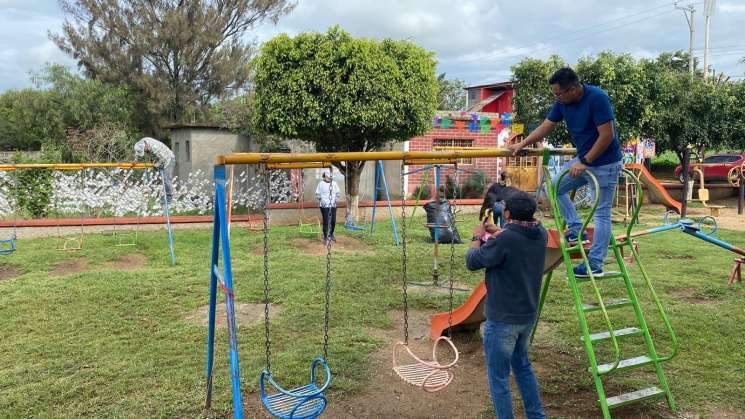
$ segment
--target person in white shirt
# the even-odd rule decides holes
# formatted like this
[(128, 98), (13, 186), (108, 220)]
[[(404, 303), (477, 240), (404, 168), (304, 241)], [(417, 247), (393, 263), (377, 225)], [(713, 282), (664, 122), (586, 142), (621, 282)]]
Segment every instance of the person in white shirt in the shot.
[(173, 174), (175, 166), (175, 155), (165, 144), (155, 139), (148, 137), (144, 137), (137, 142), (134, 146), (135, 159), (139, 159), (144, 157), (146, 152), (153, 157), (155, 167), (161, 171), (165, 188), (166, 199), (169, 204), (172, 200), (173, 190), (172, 184)]
[(337, 204), (340, 196), (340, 190), (336, 182), (333, 181), (333, 175), (331, 170), (324, 170), (321, 181), (318, 185), (315, 193), (316, 197), (319, 201), (319, 205), (323, 221), (323, 243), (335, 242), (334, 232), (336, 221)]

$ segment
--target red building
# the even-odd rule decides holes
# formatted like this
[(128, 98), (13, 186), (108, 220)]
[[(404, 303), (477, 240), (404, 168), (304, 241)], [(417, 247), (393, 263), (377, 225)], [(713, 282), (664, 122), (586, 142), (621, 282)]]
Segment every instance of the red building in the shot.
[[(511, 136), (514, 127), (511, 123), (513, 88), (513, 82), (491, 84), (467, 87), (467, 111), (438, 111), (433, 121), (432, 129), (422, 136), (412, 138), (405, 146), (409, 151), (429, 151), (451, 147), (474, 148), (491, 148), (504, 147), (506, 142)], [(496, 180), (500, 171), (505, 167), (506, 159), (460, 159), (458, 166), (470, 172), (482, 170), (492, 182)], [(424, 171), (407, 176), (407, 192), (412, 195), (424, 179)], [(445, 175), (452, 175), (453, 171), (452, 166), (443, 167), (443, 184)], [(420, 166), (408, 165), (405, 171), (409, 172), (424, 167)], [(434, 173), (428, 175), (428, 185), (434, 185)], [(458, 177), (461, 184), (470, 176), (466, 173)]]

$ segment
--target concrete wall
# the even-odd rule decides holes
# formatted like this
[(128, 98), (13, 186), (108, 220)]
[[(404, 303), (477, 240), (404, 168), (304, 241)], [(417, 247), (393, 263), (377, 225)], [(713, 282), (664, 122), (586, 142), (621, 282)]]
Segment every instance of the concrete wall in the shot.
[[(171, 145), (177, 159), (176, 174), (179, 178), (185, 178), (190, 173), (200, 170), (211, 178), (216, 157), (220, 155), (236, 152), (244, 152), (257, 151), (250, 138), (246, 136), (233, 133), (225, 129), (202, 127), (185, 127), (171, 130)], [(239, 171), (244, 169), (235, 168)]]

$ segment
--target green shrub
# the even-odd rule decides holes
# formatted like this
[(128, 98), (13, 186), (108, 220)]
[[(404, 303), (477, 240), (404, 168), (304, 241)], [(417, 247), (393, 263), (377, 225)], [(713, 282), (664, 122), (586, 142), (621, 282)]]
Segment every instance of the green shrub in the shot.
[(465, 183), (462, 188), (462, 198), (479, 198), (483, 197), (484, 192), (488, 186), (490, 182), (490, 180), (483, 171), (477, 169)]
[[(27, 214), (34, 218), (41, 218), (48, 216), (49, 205), (53, 197), (52, 182), (53, 184), (52, 170), (40, 169), (23, 169), (14, 171), (12, 176), (17, 184), (12, 190), (21, 213)], [(13, 162), (17, 164), (30, 163), (44, 163), (59, 162), (59, 153), (55, 150), (47, 149), (43, 148), (40, 159), (36, 160), (29, 159), (26, 155), (19, 153), (14, 156)]]

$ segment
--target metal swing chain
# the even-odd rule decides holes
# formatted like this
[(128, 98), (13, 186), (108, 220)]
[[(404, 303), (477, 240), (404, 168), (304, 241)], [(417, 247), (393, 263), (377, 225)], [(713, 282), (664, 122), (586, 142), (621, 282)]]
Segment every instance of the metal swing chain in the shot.
[[(331, 279), (331, 240), (327, 238), (326, 245), (326, 268), (325, 291), (324, 325), (323, 350), (324, 360), (328, 361), (328, 335), (330, 315), (330, 301)], [(333, 187), (334, 183), (333, 178), (329, 186), (329, 195), (330, 203), (333, 202)], [(326, 226), (329, 233), (331, 229), (331, 209), (329, 209), (329, 215), (327, 218), (328, 225)], [(333, 174), (333, 168), (329, 170)]]
[(453, 199), (453, 205), (451, 205), (452, 215), (453, 217), (450, 223), (449, 227), (451, 239), (450, 250), (449, 288), (449, 300), (448, 323), (448, 337), (452, 340), (452, 319), (453, 311), (454, 289), (454, 278), (455, 256), (455, 232), (456, 210), (455, 205), (459, 196), (458, 192), (459, 184), (459, 175), (457, 161), (454, 166), (455, 172), (455, 181)]
[(271, 357), (269, 319), (269, 262), (268, 239), (269, 217), (269, 210), (268, 208), (270, 200), (270, 171), (265, 165), (262, 172), (265, 179), (265, 183), (263, 217), (263, 264), (264, 286), (264, 314), (265, 336), (265, 344), (266, 370), (271, 374)]
[(404, 341), (405, 345), (408, 345), (408, 306), (407, 283), (407, 230), (406, 209), (405, 178), (404, 171), (405, 165), (402, 160), (401, 169), (401, 226), (402, 264), (402, 280), (403, 300), (404, 322)]

